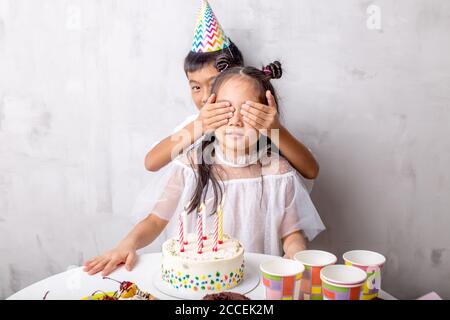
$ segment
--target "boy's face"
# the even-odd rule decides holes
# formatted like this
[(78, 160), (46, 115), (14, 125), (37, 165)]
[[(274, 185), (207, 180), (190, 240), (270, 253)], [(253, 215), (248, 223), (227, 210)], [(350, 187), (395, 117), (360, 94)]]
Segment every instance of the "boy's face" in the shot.
[(215, 67), (213, 63), (211, 63), (196, 71), (187, 73), (188, 78), (191, 91), (192, 98), (197, 108), (201, 109), (209, 98), (211, 94), (211, 88), (215, 78), (219, 75), (219, 71)]

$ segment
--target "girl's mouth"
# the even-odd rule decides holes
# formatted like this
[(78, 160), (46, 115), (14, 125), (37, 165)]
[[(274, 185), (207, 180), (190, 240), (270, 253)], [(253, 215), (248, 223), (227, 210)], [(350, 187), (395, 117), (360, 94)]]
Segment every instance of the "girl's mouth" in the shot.
[(231, 131), (227, 131), (225, 134), (225, 136), (230, 138), (237, 139), (244, 137), (244, 134), (241, 132)]

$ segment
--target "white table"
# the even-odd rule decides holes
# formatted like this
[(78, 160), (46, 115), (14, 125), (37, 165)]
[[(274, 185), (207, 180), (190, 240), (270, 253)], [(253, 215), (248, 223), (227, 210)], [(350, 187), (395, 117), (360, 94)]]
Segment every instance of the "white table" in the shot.
[[(64, 272), (47, 278), (21, 290), (8, 298), (8, 300), (42, 300), (48, 290), (47, 300), (78, 300), (83, 297), (91, 295), (94, 291), (99, 290), (106, 292), (110, 292), (118, 290), (118, 283), (110, 280), (102, 279), (101, 274), (90, 276), (85, 273), (82, 267), (77, 267)], [(127, 271), (123, 266), (118, 269), (109, 276), (120, 281), (130, 281), (136, 283), (141, 289), (150, 293), (160, 299), (169, 300), (173, 298), (162, 293), (154, 286), (152, 278), (154, 273), (160, 271), (161, 259), (161, 253), (154, 253), (150, 254), (144, 254), (140, 256), (136, 265), (131, 272)], [(251, 292), (246, 295), (250, 298), (257, 300), (263, 300), (265, 295), (264, 288), (261, 281), (258, 286)], [(246, 253), (246, 259), (251, 259), (259, 263), (278, 258), (273, 256), (253, 253)], [(381, 290), (380, 298), (387, 300), (396, 300), (393, 296)]]

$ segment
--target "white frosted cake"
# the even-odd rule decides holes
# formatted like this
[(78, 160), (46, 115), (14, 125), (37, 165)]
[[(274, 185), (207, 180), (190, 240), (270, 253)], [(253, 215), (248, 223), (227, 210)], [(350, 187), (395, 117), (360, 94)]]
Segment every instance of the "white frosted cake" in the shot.
[(162, 278), (176, 289), (191, 292), (215, 293), (227, 290), (236, 286), (243, 280), (244, 272), (244, 249), (240, 242), (225, 235), (223, 237), (223, 244), (218, 244), (218, 251), (213, 251), (213, 240), (211, 234), (204, 242), (203, 250), (200, 255), (197, 251), (197, 238), (195, 234), (188, 234), (187, 238), (188, 244), (184, 246), (184, 252), (180, 252), (180, 245), (178, 239), (174, 237), (166, 241), (162, 247)]

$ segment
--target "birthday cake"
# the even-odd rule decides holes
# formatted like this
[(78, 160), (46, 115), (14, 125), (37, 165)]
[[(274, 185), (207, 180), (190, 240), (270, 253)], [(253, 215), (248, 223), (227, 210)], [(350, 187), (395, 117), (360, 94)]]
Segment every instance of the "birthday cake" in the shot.
[(244, 272), (244, 251), (243, 247), (239, 241), (224, 234), (222, 242), (215, 251), (213, 236), (209, 236), (203, 242), (202, 252), (198, 253), (197, 238), (196, 234), (191, 233), (186, 236), (187, 244), (183, 245), (183, 250), (180, 250), (180, 243), (179, 239), (175, 237), (170, 239), (163, 243), (162, 250), (162, 279), (178, 290), (190, 292), (218, 293), (237, 286), (243, 280)]

